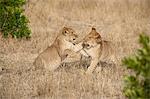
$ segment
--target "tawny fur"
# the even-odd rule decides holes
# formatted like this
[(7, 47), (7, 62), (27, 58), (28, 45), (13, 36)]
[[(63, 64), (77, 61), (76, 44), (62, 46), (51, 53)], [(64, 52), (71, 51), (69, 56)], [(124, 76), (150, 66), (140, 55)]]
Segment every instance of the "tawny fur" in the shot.
[[(60, 64), (64, 61), (67, 56), (72, 53), (75, 54), (74, 49), (75, 43), (78, 36), (76, 35), (75, 31), (71, 28), (64, 27), (62, 30), (62, 31), (58, 36), (52, 45), (50, 46), (41, 53), (39, 55), (35, 60), (34, 65), (35, 65), (35, 69), (39, 68), (43, 68), (49, 71), (53, 71), (58, 68)], [(79, 57), (81, 56), (79, 55), (75, 55)]]
[(87, 71), (86, 72), (86, 73), (91, 74), (93, 72), (97, 65), (99, 61), (114, 61), (114, 54), (115, 56), (112, 43), (108, 41), (102, 40), (102, 39), (101, 35), (97, 32), (95, 28), (92, 28), (92, 31), (83, 39), (83, 43), (82, 45), (84, 50), (91, 58), (92, 59), (91, 62), (90, 66), (89, 66)]

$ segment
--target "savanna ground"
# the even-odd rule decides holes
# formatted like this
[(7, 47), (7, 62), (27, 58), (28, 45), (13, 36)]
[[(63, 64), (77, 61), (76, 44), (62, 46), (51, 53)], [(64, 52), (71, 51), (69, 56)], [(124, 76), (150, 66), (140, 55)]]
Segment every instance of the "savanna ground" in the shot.
[[(125, 98), (122, 94), (123, 83), (122, 79), (124, 74), (129, 72), (121, 66), (121, 60), (123, 57), (135, 52), (135, 50), (140, 46), (137, 44), (138, 40), (138, 35), (143, 32), (150, 34), (150, 0), (28, 0), (28, 1), (25, 7), (25, 13), (28, 17), (30, 21), (30, 25), (32, 32), (32, 38), (29, 40), (17, 40), (9, 38), (5, 39), (1, 37), (0, 38), (0, 99), (121, 99)], [(52, 44), (58, 33), (63, 26), (70, 26), (75, 29), (79, 35), (81, 40), (90, 30), (92, 26), (96, 27), (104, 39), (111, 41), (115, 44), (115, 48), (117, 52), (116, 55), (118, 59), (117, 64), (113, 65), (105, 64), (103, 62), (103, 70), (100, 72), (95, 72), (89, 77), (85, 76), (84, 72), (85, 72), (87, 65), (90, 65), (86, 61), (81, 63), (71, 63), (65, 64), (53, 73), (48, 72), (41, 70), (33, 71), (29, 69), (33, 66), (32, 64), (34, 60), (40, 52), (44, 50), (47, 46)]]

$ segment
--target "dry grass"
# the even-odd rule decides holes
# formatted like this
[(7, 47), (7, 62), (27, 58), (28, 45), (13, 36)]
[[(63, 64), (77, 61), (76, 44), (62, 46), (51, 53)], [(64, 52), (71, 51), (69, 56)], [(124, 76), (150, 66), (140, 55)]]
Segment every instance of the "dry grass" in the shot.
[[(135, 52), (135, 49), (139, 47), (137, 44), (138, 36), (141, 32), (150, 33), (150, 1), (148, 0), (28, 0), (28, 3), (25, 7), (25, 14), (29, 17), (30, 21), (30, 26), (33, 32), (32, 39), (28, 41), (22, 40), (18, 41), (13, 39), (4, 39), (0, 37), (0, 69), (4, 67), (4, 70), (0, 70), (0, 98), (3, 99), (67, 99), (122, 99), (124, 98), (121, 91), (123, 86), (122, 83), (122, 79), (123, 75), (127, 72), (120, 65), (120, 61), (123, 57)], [(98, 73), (98, 69), (94, 74), (89, 77), (87, 77), (84, 73), (86, 69), (85, 67), (90, 64), (83, 62), (85, 64), (73, 63), (67, 64), (58, 69), (55, 73), (50, 73), (42, 70), (34, 71), (28, 70), (32, 67), (32, 63), (37, 55), (44, 49), (53, 42), (56, 36), (59, 31), (63, 26), (70, 26), (74, 28), (80, 36), (80, 38), (84, 37), (90, 30), (92, 26), (96, 27), (101, 34), (104, 39), (112, 41), (116, 46), (117, 55), (119, 60), (115, 66), (112, 66), (108, 64), (103, 64), (103, 71)]]

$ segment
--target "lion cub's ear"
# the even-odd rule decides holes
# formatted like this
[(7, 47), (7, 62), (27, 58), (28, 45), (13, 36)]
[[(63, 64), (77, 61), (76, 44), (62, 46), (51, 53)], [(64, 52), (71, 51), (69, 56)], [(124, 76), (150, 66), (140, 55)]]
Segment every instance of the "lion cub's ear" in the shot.
[(92, 29), (91, 33), (94, 34), (94, 38), (96, 38), (96, 42), (99, 44), (101, 44), (102, 40), (102, 39), (99, 33), (97, 31), (96, 33), (96, 28), (92, 27)]
[(100, 35), (96, 37), (96, 41), (99, 45), (100, 44), (102, 43), (102, 39)]
[(96, 28), (92, 27), (92, 30), (96, 31)]

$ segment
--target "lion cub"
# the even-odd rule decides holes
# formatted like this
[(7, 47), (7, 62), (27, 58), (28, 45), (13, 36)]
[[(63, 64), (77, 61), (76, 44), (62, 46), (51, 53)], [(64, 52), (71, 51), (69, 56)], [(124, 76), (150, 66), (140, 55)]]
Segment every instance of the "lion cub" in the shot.
[[(74, 54), (76, 53), (72, 50), (74, 50), (74, 45), (75, 47), (76, 40), (78, 37), (74, 30), (72, 28), (64, 27), (62, 30), (61, 34), (59, 35), (58, 35), (53, 44), (46, 49), (41, 53), (39, 55), (35, 60), (34, 65), (35, 65), (35, 69), (38, 68), (45, 68), (46, 70), (53, 71), (59, 67), (59, 66), (67, 56), (67, 54), (71, 53), (71, 50)], [(80, 57), (80, 56), (81, 55), (77, 56)]]
[(92, 28), (91, 32), (83, 39), (83, 44), (82, 42), (83, 49), (91, 58), (92, 59), (91, 62), (90, 66), (89, 66), (87, 71), (86, 72), (86, 73), (91, 74), (93, 72), (97, 65), (100, 60), (102, 61), (111, 60), (113, 61), (114, 59), (114, 50), (113, 50), (111, 42), (102, 40), (102, 38), (98, 32), (97, 32), (95, 28)]

